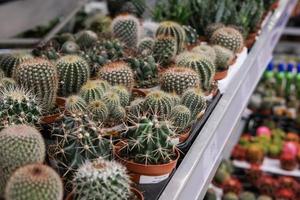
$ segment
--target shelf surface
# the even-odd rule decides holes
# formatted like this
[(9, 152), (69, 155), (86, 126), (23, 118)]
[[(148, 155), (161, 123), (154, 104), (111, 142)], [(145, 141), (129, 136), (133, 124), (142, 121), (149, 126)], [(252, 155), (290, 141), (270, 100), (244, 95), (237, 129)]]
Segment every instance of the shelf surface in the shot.
[(203, 198), (214, 174), (224, 155), (228, 154), (231, 139), (236, 134), (233, 130), (237, 129), (239, 121), (251, 95), (272, 56), (272, 52), (280, 37), (292, 11), (296, 3), (296, 0), (281, 0), (279, 7), (269, 19), (263, 28), (260, 36), (247, 57), (245, 61), (236, 74), (234, 79), (231, 80), (225, 92), (218, 103), (192, 146), (175, 172), (174, 175), (159, 198), (161, 200), (180, 200), (185, 199), (194, 200)]

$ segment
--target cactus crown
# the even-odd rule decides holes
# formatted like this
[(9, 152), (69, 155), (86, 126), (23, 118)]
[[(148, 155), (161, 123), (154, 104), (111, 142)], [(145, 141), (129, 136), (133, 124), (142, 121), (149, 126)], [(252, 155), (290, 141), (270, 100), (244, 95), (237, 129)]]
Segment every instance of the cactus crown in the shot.
[(65, 110), (72, 113), (75, 112), (83, 112), (87, 110), (87, 105), (84, 99), (77, 95), (73, 95), (69, 96), (66, 100), (65, 106)]
[(172, 60), (175, 56), (177, 51), (176, 40), (173, 38), (175, 37), (165, 36), (160, 36), (156, 38), (153, 49), (153, 57), (154, 57), (156, 62), (160, 63), (163, 65), (168, 65)]
[(220, 71), (228, 69), (228, 68), (230, 64), (234, 59), (235, 56), (234, 53), (230, 50), (224, 47), (218, 45), (214, 45), (213, 48), (216, 54), (216, 58), (215, 63), (218, 71)]
[(168, 116), (171, 110), (173, 102), (172, 99), (169, 94), (166, 93), (158, 90), (159, 91), (153, 91), (148, 94), (145, 99), (144, 103), (144, 107), (145, 111), (146, 111), (153, 114), (161, 116)]
[(91, 47), (98, 39), (98, 37), (96, 33), (90, 30), (83, 30), (76, 34), (76, 42), (80, 47), (84, 49), (87, 48)]
[(148, 55), (152, 53), (154, 45), (154, 41), (155, 42), (153, 38), (149, 37), (146, 37), (144, 38), (139, 42), (138, 47), (138, 51), (139, 53)]
[(84, 84), (80, 90), (79, 95), (88, 103), (92, 101), (101, 99), (106, 91), (108, 91), (110, 88), (111, 87), (107, 81), (101, 80), (88, 80), (85, 85)]
[(106, 105), (103, 101), (99, 100), (95, 100), (95, 101), (90, 102), (88, 106), (88, 110), (91, 112), (92, 118), (94, 121), (102, 123), (106, 121), (109, 114), (109, 111)]
[(170, 116), (169, 118), (173, 125), (175, 127), (180, 131), (182, 131), (190, 125), (191, 119), (191, 114), (190, 109), (183, 105), (176, 105), (178, 106), (174, 106), (171, 111)]

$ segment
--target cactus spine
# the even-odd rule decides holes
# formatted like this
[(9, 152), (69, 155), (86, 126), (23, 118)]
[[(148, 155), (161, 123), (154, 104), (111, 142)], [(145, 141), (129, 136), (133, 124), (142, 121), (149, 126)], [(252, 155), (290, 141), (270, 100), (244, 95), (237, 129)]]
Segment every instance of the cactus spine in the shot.
[(168, 116), (170, 113), (172, 106), (173, 102), (169, 94), (166, 93), (158, 90), (159, 91), (153, 91), (148, 94), (145, 99), (144, 104), (145, 111), (162, 116)]
[(219, 29), (219, 28), (223, 28), (226, 26), (222, 23), (211, 23), (213, 24), (209, 24), (206, 28), (205, 31), (205, 35), (208, 40), (210, 40), (210, 39), (215, 31)]
[(127, 89), (124, 86), (120, 85), (116, 85), (118, 86), (114, 86), (112, 87), (112, 91), (113, 91), (118, 94), (118, 95), (120, 99), (120, 105), (123, 107), (127, 106), (129, 104), (130, 100), (130, 94)]
[(76, 43), (83, 49), (88, 48), (94, 45), (98, 39), (98, 37), (96, 33), (90, 30), (83, 30), (76, 34)]
[(152, 53), (154, 45), (155, 42), (153, 38), (147, 37), (144, 38), (139, 42), (138, 47), (138, 52), (142, 54), (147, 54), (147, 55)]
[(17, 87), (17, 84), (15, 80), (11, 78), (7, 78), (5, 77), (1, 79), (0, 80), (0, 87), (1, 91), (3, 89), (7, 89), (15, 87)]
[(211, 62), (215, 63), (216, 57), (216, 53), (214, 49), (210, 46), (205, 44), (200, 44), (202, 45), (197, 46), (192, 49), (192, 53), (193, 52), (200, 54), (200, 55), (210, 59)]
[(199, 35), (198, 36), (197, 30), (192, 27), (189, 25), (183, 25), (182, 28), (184, 29), (186, 36), (185, 43), (188, 45), (192, 45), (197, 43)]
[(65, 106), (65, 110), (72, 113), (77, 112), (83, 112), (87, 110), (87, 105), (84, 99), (77, 95), (73, 95), (69, 96), (66, 100)]
[(102, 123), (106, 121), (109, 114), (109, 111), (105, 103), (100, 100), (96, 100), (91, 102), (90, 102), (88, 106), (88, 110), (91, 112), (92, 118), (94, 121), (98, 122), (102, 122)]
[(88, 103), (92, 101), (98, 100), (102, 98), (105, 92), (109, 90), (111, 86), (106, 81), (98, 80), (89, 80), (91, 81), (87, 81), (85, 85), (83, 85), (79, 92), (79, 95)]
[(18, 169), (12, 176), (9, 180), (5, 192), (5, 196), (7, 200), (29, 200), (27, 199), (36, 200), (63, 200), (63, 185), (61, 180), (58, 174), (54, 170), (49, 167), (45, 165), (39, 164), (30, 164), (32, 165), (27, 165)]
[(213, 48), (216, 54), (215, 64), (217, 68), (217, 71), (227, 70), (230, 64), (234, 59), (235, 56), (233, 52), (230, 50), (224, 47), (218, 45), (214, 45)]
[(19, 64), (27, 60), (32, 59), (32, 56), (29, 54), (23, 53), (19, 53), (17, 54), (9, 54), (3, 55), (3, 56), (0, 60), (0, 67), (4, 72), (6, 77), (12, 77), (13, 73), (13, 72)]
[(169, 64), (176, 55), (177, 49), (176, 45), (176, 41), (173, 37), (165, 36), (160, 36), (156, 38), (153, 49), (153, 57), (154, 57), (156, 62), (163, 64), (161, 65), (165, 65)]
[(191, 118), (191, 114), (190, 109), (183, 105), (178, 105), (174, 107), (173, 107), (171, 111), (170, 117), (170, 120), (175, 127), (181, 131), (188, 127), (188, 126), (190, 123)]

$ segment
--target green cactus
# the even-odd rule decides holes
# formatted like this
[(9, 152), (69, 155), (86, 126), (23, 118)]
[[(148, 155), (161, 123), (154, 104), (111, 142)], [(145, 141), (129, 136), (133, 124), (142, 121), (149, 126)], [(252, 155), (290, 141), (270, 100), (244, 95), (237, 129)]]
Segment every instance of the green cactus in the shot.
[(214, 63), (212, 61), (205, 57), (193, 52), (184, 52), (176, 57), (176, 64), (179, 66), (190, 68), (196, 71), (198, 74), (201, 81), (201, 86), (204, 91), (209, 91), (211, 88), (214, 77), (216, 71)]
[[(5, 77), (5, 74), (4, 71), (0, 68), (0, 80), (3, 79)], [(1, 60), (0, 61), (1, 62)], [(1, 59), (1, 58), (0, 58)]]
[(216, 56), (215, 63), (217, 70), (218, 71), (222, 71), (228, 69), (229, 66), (234, 59), (235, 56), (233, 52), (230, 50), (224, 47), (218, 45), (214, 45), (213, 48), (215, 50)]
[(216, 59), (216, 53), (213, 47), (206, 44), (200, 44), (200, 45), (193, 48), (192, 51), (193, 52), (200, 54), (200, 55), (210, 59), (211, 62), (215, 63)]
[(172, 101), (172, 106), (176, 106), (180, 104), (181, 104), (181, 99), (179, 95), (178, 95), (174, 92), (172, 93), (169, 94), (169, 95)]
[(59, 200), (63, 200), (63, 185), (62, 181), (57, 173), (51, 168), (45, 165), (39, 164), (30, 164), (32, 165), (27, 165), (20, 168), (15, 172), (9, 180), (7, 186), (5, 190), (5, 199), (10, 200)]
[(173, 125), (180, 131), (182, 131), (190, 125), (191, 114), (190, 109), (183, 105), (177, 105), (171, 109), (170, 117), (169, 118)]
[(261, 195), (256, 199), (259, 200), (271, 200), (273, 199), (269, 196), (265, 195)]
[(170, 138), (175, 136), (175, 132), (171, 129), (171, 125), (166, 121), (162, 121), (158, 120), (155, 116), (152, 116), (152, 119), (145, 116), (142, 116), (135, 122), (133, 126), (128, 127), (128, 130), (125, 135), (128, 143), (127, 148), (126, 147), (121, 150), (121, 157), (124, 153), (129, 160), (133, 160), (134, 162), (148, 165), (151, 164), (164, 164), (169, 162), (173, 160), (175, 156), (174, 148), (175, 147)]
[(80, 49), (80, 47), (73, 41), (67, 41), (64, 43), (63, 44), (61, 48), (61, 52), (65, 54), (75, 54), (79, 53)]
[(111, 114), (115, 109), (116, 108), (120, 106), (121, 106), (121, 102), (120, 99), (119, 94), (114, 91), (110, 90), (111, 91), (106, 92), (101, 99), (104, 102), (108, 109)]
[(144, 38), (139, 42), (138, 47), (138, 51), (139, 53), (148, 55), (152, 53), (154, 45), (155, 42), (153, 38), (149, 37), (146, 37)]
[(79, 168), (74, 177), (74, 199), (76, 200), (87, 199), (92, 200), (90, 199), (121, 200), (125, 200), (130, 199), (131, 195), (130, 187), (131, 181), (126, 171), (126, 168), (120, 164), (114, 161), (105, 161), (102, 157), (91, 162), (88, 162), (84, 164)]
[(165, 65), (169, 64), (176, 55), (177, 48), (176, 45), (176, 41), (173, 37), (165, 36), (160, 36), (156, 38), (153, 49), (153, 57), (154, 57), (156, 62), (163, 64), (161, 65)]
[(239, 200), (256, 200), (256, 198), (254, 194), (254, 193), (247, 191), (242, 192), (239, 196)]
[(16, 169), (24, 165), (29, 164), (36, 163), (40, 163), (44, 162), (45, 156), (45, 144), (43, 139), (40, 133), (34, 128), (27, 125), (13, 125), (3, 129), (0, 133), (0, 175), (1, 173), (0, 180), (0, 194), (2, 194), (8, 179)]
[(80, 89), (82, 85), (86, 83), (90, 76), (90, 71), (89, 67), (87, 63), (84, 59), (79, 56), (73, 55), (68, 55), (62, 57), (57, 61), (56, 66), (57, 67), (60, 84), (59, 85), (59, 92), (58, 90), (59, 95), (64, 96), (68, 96), (71, 94), (77, 93)]
[(109, 122), (114, 125), (122, 123), (125, 119), (127, 115), (126, 114), (126, 110), (121, 106), (117, 106), (119, 107), (115, 107), (112, 112), (111, 112), (109, 116), (110, 118)]
[(206, 100), (202, 92), (199, 88), (192, 88), (190, 89), (189, 89), (185, 92), (184, 92), (182, 96), (181, 103), (190, 109), (191, 113), (191, 119), (192, 121), (198, 118), (200, 113), (205, 110), (207, 105), (206, 102)]
[(210, 40), (210, 39), (215, 31), (220, 28), (224, 28), (226, 26), (222, 23), (211, 23), (213, 24), (209, 24), (206, 28), (205, 31), (205, 35), (208, 40)]
[(24, 53), (17, 53), (15, 54), (6, 54), (1, 57), (0, 62), (0, 70), (1, 68), (4, 72), (6, 77), (12, 77), (14, 71), (19, 64), (25, 61), (33, 58), (30, 54)]
[(127, 108), (128, 117), (131, 118), (136, 118), (142, 115), (143, 111), (144, 99), (142, 98), (138, 98), (130, 102), (130, 104)]
[(66, 99), (65, 106), (65, 110), (72, 113), (80, 112), (84, 112), (87, 111), (87, 105), (84, 99), (77, 95), (72, 95), (67, 98)]
[(101, 122), (104, 123), (106, 121), (109, 114), (109, 111), (106, 105), (103, 101), (99, 100), (95, 100), (95, 101), (90, 102), (87, 108), (91, 114), (93, 120), (97, 122)]
[(4, 89), (15, 87), (17, 87), (17, 84), (15, 80), (11, 78), (7, 78), (5, 77), (1, 79), (0, 80), (0, 88), (1, 90)]
[(53, 38), (49, 41), (45, 43), (42, 43), (32, 50), (32, 55), (33, 55), (40, 58), (52, 60), (54, 61), (60, 57), (60, 55), (58, 51), (60, 46), (60, 45), (57, 40)]
[(230, 178), (230, 173), (226, 170), (222, 168), (218, 168), (215, 175), (213, 179), (214, 183), (219, 184), (217, 185), (222, 185), (224, 182)]
[(75, 39), (75, 38), (73, 34), (71, 33), (63, 33), (54, 37), (60, 44), (63, 44), (68, 41), (73, 41), (74, 43)]
[(111, 144), (110, 140), (106, 139), (100, 134), (101, 130), (86, 114), (81, 113), (72, 113), (69, 115), (63, 115), (60, 121), (56, 122), (53, 126), (52, 136), (55, 142), (55, 143), (49, 146), (48, 153), (49, 157), (52, 162), (54, 167), (57, 168), (61, 175), (67, 179), (67, 180), (71, 180), (74, 171), (78, 169), (82, 164), (88, 160), (96, 159), (101, 156), (106, 157), (110, 157), (111, 153)]
[(125, 86), (119, 85), (114, 86), (112, 87), (112, 91), (113, 91), (118, 94), (118, 95), (120, 99), (120, 105), (123, 107), (127, 106), (129, 104), (130, 100), (130, 94), (127, 89), (128, 88), (123, 87)]
[(128, 13), (136, 15), (138, 17), (142, 17), (143, 14), (146, 9), (146, 4), (145, 0), (108, 0), (107, 3), (109, 12), (111, 16), (115, 16), (119, 14), (126, 13)]
[(188, 45), (193, 45), (197, 43), (198, 42), (198, 38), (199, 36), (196, 30), (197, 29), (195, 29), (189, 25), (184, 25), (182, 26), (185, 32), (186, 36), (185, 44), (186, 43)]
[(55, 67), (50, 61), (43, 59), (35, 58), (37, 59), (31, 59), (20, 64), (15, 70), (14, 74), (14, 78), (18, 84), (29, 90), (33, 93), (37, 95), (37, 99), (41, 102), (43, 102), (44, 111), (48, 111), (49, 109), (53, 108), (55, 103), (58, 86), (58, 78), (57, 71)]
[(169, 68), (167, 70), (163, 72), (160, 79), (161, 85), (162, 90), (163, 90), (167, 92), (175, 92), (179, 95), (180, 95), (189, 88), (194, 87), (199, 87), (200, 83), (199, 77), (197, 73), (193, 70), (188, 68), (176, 67), (177, 66)]
[(134, 83), (134, 75), (131, 69), (128, 65), (128, 64), (122, 61), (116, 61), (118, 62), (114, 62), (107, 64), (100, 69), (98, 73), (98, 77), (103, 80), (105, 80), (112, 85), (123, 85), (129, 89), (130, 89), (133, 87)]
[(36, 125), (39, 121), (40, 116), (41, 118), (41, 107), (40, 103), (36, 99), (36, 97), (26, 90), (15, 87), (10, 87), (0, 91), (1, 96), (0, 99), (0, 129), (11, 125), (18, 124), (23, 124)]
[(217, 200), (217, 196), (215, 190), (211, 188), (209, 188), (206, 193), (204, 199), (205, 200)]
[(175, 39), (176, 43), (176, 53), (180, 53), (184, 48), (185, 46), (185, 42), (186, 38), (185, 31), (182, 27), (182, 26), (175, 22), (169, 21), (164, 21), (163, 23), (162, 21), (156, 31), (156, 37), (161, 36), (169, 37), (173, 37)]
[(232, 192), (228, 192), (230, 193), (226, 193), (222, 198), (222, 200), (239, 200), (239, 199), (237, 195), (238, 194), (236, 194)]
[(104, 93), (108, 91), (111, 87), (107, 81), (99, 80), (88, 80), (85, 85), (83, 85), (79, 92), (79, 95), (88, 103), (95, 100), (100, 100), (104, 95)]
[(146, 111), (150, 113), (162, 116), (167, 116), (170, 114), (173, 102), (172, 99), (169, 94), (166, 93), (162, 91), (158, 90), (159, 91), (153, 91), (148, 94), (145, 99), (144, 104), (145, 111)]
[(219, 45), (224, 47), (236, 53), (240, 52), (244, 46), (244, 40), (242, 34), (237, 30), (233, 28), (227, 27), (223, 27), (225, 28), (220, 28), (215, 31), (210, 40), (211, 43), (215, 45)]
[(131, 15), (125, 14), (123, 14), (113, 19), (111, 26), (113, 36), (118, 39), (125, 44), (125, 46), (129, 48), (133, 48), (137, 46), (141, 32), (141, 29), (139, 21), (137, 18)]
[(84, 30), (82, 31), (81, 31), (75, 35), (76, 39), (76, 43), (83, 49), (89, 48), (90, 47), (94, 45), (98, 39), (98, 37), (96, 33), (90, 30)]
[(101, 13), (97, 14), (95, 14), (87, 18), (85, 22), (85, 27), (88, 29), (93, 31), (98, 34), (103, 33), (108, 33), (109, 31), (110, 26), (111, 22), (112, 21), (110, 17), (106, 16)]

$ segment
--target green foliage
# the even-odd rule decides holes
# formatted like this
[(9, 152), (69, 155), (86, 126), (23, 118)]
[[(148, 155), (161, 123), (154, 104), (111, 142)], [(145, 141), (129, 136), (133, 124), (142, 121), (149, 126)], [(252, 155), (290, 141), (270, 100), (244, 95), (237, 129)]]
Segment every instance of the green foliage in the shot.
[(66, 99), (65, 106), (65, 110), (72, 113), (80, 112), (84, 112), (87, 111), (87, 105), (84, 99), (77, 95), (72, 95), (67, 98)]
[(110, 88), (111, 87), (107, 81), (99, 80), (88, 80), (85, 85), (83, 85), (79, 92), (79, 95), (88, 103), (95, 100), (99, 100), (103, 97), (105, 92), (107, 92)]
[(158, 36), (160, 37), (156, 38), (153, 49), (153, 56), (155, 59), (155, 61), (163, 65), (168, 65), (175, 56), (177, 51), (176, 42), (176, 40), (172, 37)]
[(0, 61), (0, 67), (4, 72), (6, 77), (12, 77), (13, 73), (13, 72), (19, 64), (27, 60), (32, 59), (32, 57), (30, 54), (22, 53), (18, 53), (14, 54), (6, 54), (1, 56)]

